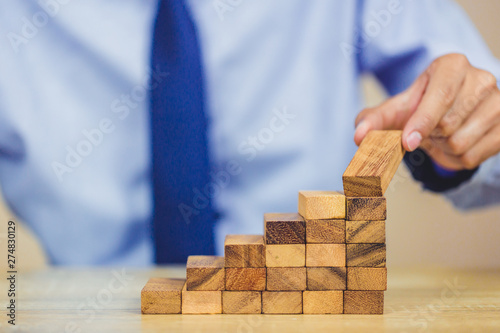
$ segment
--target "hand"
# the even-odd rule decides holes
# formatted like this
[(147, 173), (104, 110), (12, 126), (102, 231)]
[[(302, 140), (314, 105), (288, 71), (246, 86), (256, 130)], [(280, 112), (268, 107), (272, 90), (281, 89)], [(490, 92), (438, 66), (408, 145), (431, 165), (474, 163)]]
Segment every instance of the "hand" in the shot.
[(500, 151), (500, 94), (495, 77), (489, 72), (473, 67), (462, 54), (448, 54), (435, 60), (407, 90), (387, 100), (377, 107), (364, 109), (357, 117), (356, 122), (355, 142), (359, 145), (369, 130), (380, 129), (403, 129), (402, 144), (408, 152), (420, 147), (437, 163), (445, 168), (453, 170), (474, 169), (487, 159)]

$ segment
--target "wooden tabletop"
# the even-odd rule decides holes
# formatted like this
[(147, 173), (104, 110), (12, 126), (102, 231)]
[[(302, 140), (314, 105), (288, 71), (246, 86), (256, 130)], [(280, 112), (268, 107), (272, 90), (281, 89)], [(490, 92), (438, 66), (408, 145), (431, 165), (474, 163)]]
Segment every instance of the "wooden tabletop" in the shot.
[[(51, 268), (47, 270), (20, 274), (17, 278), (17, 301), (16, 325), (17, 331), (56, 332), (176, 332), (240, 332), (244, 333), (269, 332), (289, 333), (293, 332), (346, 331), (352, 332), (368, 330), (372, 332), (392, 331), (397, 332), (443, 331), (450, 332), (500, 332), (500, 271), (460, 271), (437, 269), (389, 269), (389, 286), (385, 296), (385, 315), (168, 315), (140, 315), (140, 291), (148, 278), (153, 276), (184, 277), (184, 267), (170, 267), (153, 270), (138, 270), (118, 268), (78, 269)], [(0, 320), (0, 332), (9, 326), (5, 314), (7, 281), (3, 278), (0, 283), (2, 314)]]

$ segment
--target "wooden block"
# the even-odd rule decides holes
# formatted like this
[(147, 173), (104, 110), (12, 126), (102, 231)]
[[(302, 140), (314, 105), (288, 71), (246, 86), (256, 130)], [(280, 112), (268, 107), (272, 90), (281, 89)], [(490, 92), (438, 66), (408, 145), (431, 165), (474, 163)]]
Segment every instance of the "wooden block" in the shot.
[(266, 268), (226, 268), (226, 290), (241, 291), (258, 291), (265, 290), (266, 286)]
[(222, 295), (223, 313), (226, 314), (260, 314), (262, 311), (262, 299), (260, 291), (223, 291)]
[(307, 267), (307, 290), (315, 291), (334, 290), (346, 290), (346, 267)]
[(305, 244), (279, 244), (277, 245), (266, 245), (266, 267), (305, 267)]
[(347, 267), (385, 267), (386, 263), (386, 244), (347, 244)]
[(352, 221), (375, 220), (386, 220), (386, 197), (346, 197), (347, 217), (346, 219)]
[(345, 229), (346, 227), (345, 220), (306, 220), (306, 243), (335, 243), (340, 244), (345, 243)]
[(187, 261), (186, 272), (186, 283), (188, 291), (203, 290), (207, 291), (224, 290), (224, 282), (225, 278), (224, 265), (224, 258), (215, 256), (189, 256)]
[(383, 196), (403, 157), (405, 152), (402, 146), (402, 131), (370, 131), (364, 139), (358, 149), (343, 175), (343, 180), (344, 194), (348, 197), (372, 197)]
[(386, 239), (385, 234), (385, 221), (346, 221), (346, 243), (385, 243)]
[(267, 290), (276, 291), (291, 291), (306, 290), (306, 267), (272, 267), (267, 269)]
[(264, 238), (262, 235), (227, 235), (225, 239), (225, 267), (265, 267), (266, 264)]
[(217, 314), (222, 313), (222, 291), (188, 291), (185, 285), (182, 291), (182, 314)]
[(380, 290), (382, 291), (387, 289), (387, 269), (384, 267), (379, 268), (365, 267), (349, 267), (347, 270), (347, 290)]
[(185, 279), (153, 278), (151, 278), (142, 289), (141, 294), (141, 312), (144, 314), (177, 314), (181, 313), (181, 293), (185, 283)]
[(305, 220), (297, 213), (267, 213), (264, 215), (265, 231), (265, 238), (266, 244), (305, 244)]
[(302, 313), (302, 291), (263, 291), (262, 294), (262, 314), (298, 314)]
[(343, 291), (303, 291), (303, 314), (343, 314)]
[(307, 220), (310, 219), (345, 219), (345, 197), (343, 193), (332, 191), (300, 191), (299, 193), (298, 206), (299, 214)]
[(346, 244), (306, 244), (306, 267), (346, 267)]
[(384, 302), (384, 291), (348, 291), (344, 291), (344, 314), (383, 314)]

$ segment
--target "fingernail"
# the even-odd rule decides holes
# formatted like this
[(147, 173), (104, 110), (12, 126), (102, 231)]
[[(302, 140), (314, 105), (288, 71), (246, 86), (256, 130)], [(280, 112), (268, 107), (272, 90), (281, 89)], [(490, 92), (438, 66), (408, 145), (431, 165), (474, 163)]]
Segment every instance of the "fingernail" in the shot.
[(408, 136), (406, 141), (407, 145), (411, 152), (412, 151), (413, 151), (419, 147), (421, 143), (422, 139), (422, 137), (420, 133), (416, 131), (414, 131)]
[(366, 127), (368, 127), (368, 123), (367, 123), (363, 120), (356, 126), (355, 130), (356, 134), (358, 132), (366, 132), (368, 128)]

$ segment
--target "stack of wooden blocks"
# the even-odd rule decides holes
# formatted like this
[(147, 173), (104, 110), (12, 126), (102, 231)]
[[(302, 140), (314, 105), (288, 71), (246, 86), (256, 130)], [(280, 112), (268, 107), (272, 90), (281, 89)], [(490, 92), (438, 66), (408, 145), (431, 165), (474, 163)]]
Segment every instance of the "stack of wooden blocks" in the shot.
[(298, 213), (269, 213), (264, 215), (264, 235), (228, 235), (225, 240), (225, 256), (190, 256), (187, 262), (186, 279), (151, 278), (141, 292), (141, 307), (143, 313), (156, 314), (213, 314), (217, 313), (236, 314), (382, 314), (387, 280), (385, 235), (386, 201), (383, 195), (404, 154), (400, 131), (372, 131), (366, 137), (343, 175), (344, 193), (323, 191), (299, 191)]

